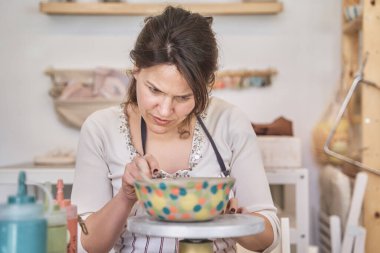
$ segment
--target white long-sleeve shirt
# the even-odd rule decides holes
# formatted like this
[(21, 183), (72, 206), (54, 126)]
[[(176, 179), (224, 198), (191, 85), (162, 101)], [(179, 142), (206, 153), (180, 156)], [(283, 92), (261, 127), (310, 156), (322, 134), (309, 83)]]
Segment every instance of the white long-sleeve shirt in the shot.
[[(100, 209), (115, 196), (121, 186), (121, 175), (123, 175), (126, 164), (132, 161), (137, 152), (132, 143), (127, 118), (122, 107), (113, 107), (92, 113), (82, 126), (78, 148), (74, 183), (72, 193), (72, 202), (78, 206), (78, 213), (94, 212)], [(268, 250), (273, 248), (278, 238), (279, 224), (262, 161), (256, 137), (249, 120), (237, 107), (217, 98), (211, 98), (209, 105), (201, 117), (214, 141), (227, 169), (236, 180), (233, 193), (238, 200), (239, 207), (244, 207), (250, 212), (256, 212), (265, 216), (271, 223), (275, 237), (273, 244)], [(189, 169), (188, 174), (193, 177), (217, 177), (221, 175), (221, 170), (213, 149), (208, 139), (197, 121), (194, 131), (192, 149), (189, 161)], [(151, 237), (130, 233), (126, 227), (115, 244), (114, 248), (116, 252), (168, 252), (172, 253), (178, 251), (177, 239)], [(235, 242), (231, 239), (218, 240), (214, 241), (214, 252), (236, 252)], [(141, 206), (136, 204), (129, 215), (144, 215), (144, 211)]]

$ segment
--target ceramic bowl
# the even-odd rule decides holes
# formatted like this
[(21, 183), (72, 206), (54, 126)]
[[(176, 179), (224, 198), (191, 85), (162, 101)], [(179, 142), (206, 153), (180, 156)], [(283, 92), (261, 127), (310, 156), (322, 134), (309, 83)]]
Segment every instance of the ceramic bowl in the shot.
[(136, 181), (135, 186), (137, 197), (144, 206), (148, 214), (154, 218), (159, 220), (184, 222), (201, 221), (211, 220), (220, 214), (224, 209), (229, 199), (229, 193), (235, 182), (235, 179), (230, 177), (222, 178), (214, 178), (199, 177), (195, 178), (165, 179), (153, 179), (152, 183), (141, 181)]

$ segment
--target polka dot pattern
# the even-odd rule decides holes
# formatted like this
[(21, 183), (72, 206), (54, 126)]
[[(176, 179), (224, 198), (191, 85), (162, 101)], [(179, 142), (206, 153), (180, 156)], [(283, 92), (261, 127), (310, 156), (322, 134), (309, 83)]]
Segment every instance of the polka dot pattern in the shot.
[(232, 178), (191, 178), (169, 179), (153, 179), (154, 183), (150, 184), (142, 181), (135, 181), (135, 187), (138, 199), (140, 200), (149, 215), (157, 219), (167, 221), (200, 221), (211, 220), (223, 211), (229, 198), (229, 193), (236, 181)]

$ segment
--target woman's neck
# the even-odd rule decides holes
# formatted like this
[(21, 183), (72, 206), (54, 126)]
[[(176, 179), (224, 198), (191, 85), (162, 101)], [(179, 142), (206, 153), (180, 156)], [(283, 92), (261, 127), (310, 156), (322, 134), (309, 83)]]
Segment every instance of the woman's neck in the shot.
[(131, 140), (138, 153), (143, 154), (148, 153), (154, 156), (157, 160), (159, 162), (160, 168), (169, 173), (173, 173), (180, 169), (188, 168), (192, 147), (192, 142), (195, 122), (197, 118), (193, 117), (188, 124), (184, 125), (185, 129), (189, 131), (189, 134), (184, 139), (175, 127), (172, 131), (160, 134), (154, 132), (149, 130), (148, 126), (146, 132), (147, 136), (145, 146), (146, 149), (144, 153), (142, 141), (143, 143), (141, 132), (141, 115), (137, 109), (129, 108), (126, 111), (130, 128)]

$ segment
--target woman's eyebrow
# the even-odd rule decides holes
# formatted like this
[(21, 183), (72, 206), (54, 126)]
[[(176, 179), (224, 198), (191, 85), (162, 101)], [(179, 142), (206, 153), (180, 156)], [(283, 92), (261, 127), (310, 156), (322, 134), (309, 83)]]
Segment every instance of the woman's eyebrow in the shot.
[[(166, 93), (162, 91), (154, 85), (154, 84), (147, 80), (146, 83), (154, 88), (158, 91), (162, 93), (166, 94)], [(174, 95), (174, 97), (189, 97), (193, 95), (193, 93), (191, 92), (186, 94), (180, 95)]]
[(167, 94), (162, 91), (155, 85), (149, 81), (146, 81), (146, 83), (147, 85), (152, 87), (153, 88), (157, 91), (164, 94)]
[(193, 96), (193, 93), (189, 93), (188, 94), (180, 95), (175, 96), (177, 97), (189, 97)]
[(151, 86), (152, 86), (156, 89), (159, 90), (154, 84), (147, 80), (146, 83)]

